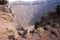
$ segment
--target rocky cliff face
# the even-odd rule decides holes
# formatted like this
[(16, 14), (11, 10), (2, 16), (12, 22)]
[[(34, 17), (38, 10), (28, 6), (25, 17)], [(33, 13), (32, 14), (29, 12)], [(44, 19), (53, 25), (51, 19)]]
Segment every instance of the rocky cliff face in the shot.
[[(47, 14), (47, 16), (44, 16), (42, 18), (35, 23), (35, 28), (34, 28), (34, 25), (31, 25), (26, 27), (25, 26), (22, 27), (21, 25), (18, 24), (17, 26), (16, 23), (12, 22), (9, 19), (11, 18), (8, 16), (8, 12), (5, 12), (6, 11), (0, 10), (0, 40), (60, 40), (60, 5), (57, 6), (56, 8), (56, 11), (55, 12), (50, 12)], [(25, 6), (24, 7), (21, 7), (22, 10), (20, 10), (20, 9), (18, 10), (19, 11), (19, 10), (23, 12), (22, 10), (24, 10), (24, 12), (26, 11), (27, 12), (26, 17), (28, 13), (31, 13), (31, 12), (27, 12), (28, 11), (28, 9), (22, 9), (25, 8)], [(28, 7), (31, 10), (35, 9), (35, 7), (33, 7), (33, 5), (32, 6), (29, 5), (30, 7)], [(0, 5), (0, 9), (4, 9), (4, 7), (3, 6), (5, 6), (5, 5)], [(32, 17), (29, 15), (29, 17), (27, 18)], [(25, 25), (22, 23), (22, 25)], [(31, 6), (32, 8), (30, 8)], [(24, 19), (25, 16), (23, 18)], [(28, 19), (29, 21), (30, 19)], [(1, 7), (3, 7), (1, 8)], [(32, 9), (32, 8), (34, 8)], [(27, 7), (27, 6), (26, 6)], [(17, 10), (17, 9), (16, 9)], [(36, 9), (37, 10), (37, 9)], [(15, 11), (15, 10), (14, 10)], [(16, 12), (15, 12), (16, 13)], [(25, 15), (25, 14), (24, 14)], [(36, 18), (35, 19), (36, 19)], [(23, 21), (23, 20), (22, 20)], [(27, 21), (27, 20), (26, 20)], [(21, 22), (20, 23), (21, 23)], [(27, 22), (26, 22), (27, 23)]]
[(60, 0), (56, 1), (57, 0), (52, 1), (54, 0), (46, 0), (48, 1), (41, 0), (43, 1), (31, 2), (27, 3), (29, 2), (21, 2), (23, 1), (15, 2), (11, 3), (12, 8), (13, 6), (14, 12), (15, 12), (17, 17), (17, 21), (19, 22), (24, 26), (28, 25), (32, 25), (36, 23), (35, 22), (43, 15), (46, 15), (48, 11), (55, 11), (54, 7), (56, 7), (56, 5), (60, 4)]
[[(59, 36), (60, 38), (60, 30), (59, 32), (60, 28), (60, 6), (59, 4), (56, 8), (56, 12), (51, 13), (51, 12), (46, 15), (48, 16), (44, 16), (39, 20), (35, 23), (35, 29), (42, 28), (40, 27), (44, 28), (45, 32), (46, 30), (48, 34), (49, 35), (51, 36), (47, 36), (52, 40), (60, 40)], [(38, 31), (39, 31), (39, 30), (38, 29)]]
[[(21, 27), (21, 25), (18, 25), (17, 27), (16, 23), (10, 21), (9, 18), (11, 18), (7, 15), (9, 14), (1, 10), (0, 11), (0, 40), (31, 40), (32, 35), (30, 35), (30, 30), (31, 32), (34, 28), (33, 29), (30, 25), (30, 27), (26, 27), (25, 29), (25, 27)], [(5, 5), (0, 5), (0, 7), (2, 7)], [(39, 36), (38, 33), (36, 36), (40, 37)], [(40, 38), (36, 38), (36, 40), (38, 39)], [(0, 8), (1, 9), (3, 8)], [(31, 37), (30, 38), (30, 36), (31, 36)], [(33, 39), (34, 39), (34, 38), (33, 37)]]

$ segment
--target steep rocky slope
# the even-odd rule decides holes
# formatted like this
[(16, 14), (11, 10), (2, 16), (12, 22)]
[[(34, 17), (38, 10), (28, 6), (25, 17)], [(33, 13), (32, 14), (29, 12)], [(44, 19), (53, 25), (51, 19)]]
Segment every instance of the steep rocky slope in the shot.
[[(0, 40), (60, 40), (60, 6), (59, 4), (56, 8), (56, 12), (51, 13), (50, 11), (47, 15), (48, 16), (44, 16), (39, 20), (35, 23), (35, 28), (34, 25), (26, 26), (28, 27), (23, 26), (23, 27), (19, 24), (17, 25), (16, 23), (12, 22), (9, 20), (11, 18), (7, 15), (9, 14), (1, 10), (0, 11)], [(1, 5), (0, 4), (0, 9), (3, 9), (1, 7), (3, 7), (3, 5)]]
[[(13, 9), (15, 14), (16, 14), (18, 20), (16, 21), (19, 22), (24, 26), (29, 25), (34, 25), (37, 20), (39, 20), (39, 18), (43, 15), (47, 15), (45, 14), (49, 11), (53, 11), (56, 10), (52, 8), (56, 7), (56, 5), (60, 4), (60, 0), (55, 1), (57, 0), (39, 0), (41, 1), (38, 0), (34, 2), (27, 2), (19, 1), (13, 2), (9, 5), (11, 5)], [(27, 20), (27, 21), (26, 22), (26, 20)]]
[[(45, 36), (47, 34), (50, 39), (48, 40), (60, 40), (60, 6), (59, 4), (56, 8), (56, 12), (52, 12), (54, 13), (50, 12), (48, 13), (46, 17), (44, 15), (41, 19), (40, 17), (40, 20), (35, 23), (35, 29), (41, 28), (41, 27), (46, 31), (44, 32), (43, 37), (44, 35), (45, 34)], [(40, 31), (39, 29), (38, 31)], [(45, 33), (46, 32), (46, 34)]]

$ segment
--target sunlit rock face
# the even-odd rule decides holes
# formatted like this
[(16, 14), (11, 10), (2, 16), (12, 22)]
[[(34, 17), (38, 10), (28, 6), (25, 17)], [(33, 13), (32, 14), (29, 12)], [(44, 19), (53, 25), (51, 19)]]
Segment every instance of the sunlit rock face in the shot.
[(54, 9), (52, 8), (56, 7), (56, 5), (60, 4), (60, 0), (49, 0), (43, 1), (45, 0), (41, 1), (39, 0), (37, 1), (31, 2), (27, 2), (19, 1), (11, 3), (11, 7), (12, 6), (14, 10), (13, 10), (16, 14), (16, 18), (18, 23), (22, 24), (24, 26), (30, 25), (34, 25), (34, 24), (38, 19), (39, 21), (39, 19), (42, 15), (46, 15), (48, 12), (49, 11), (54, 11)]

